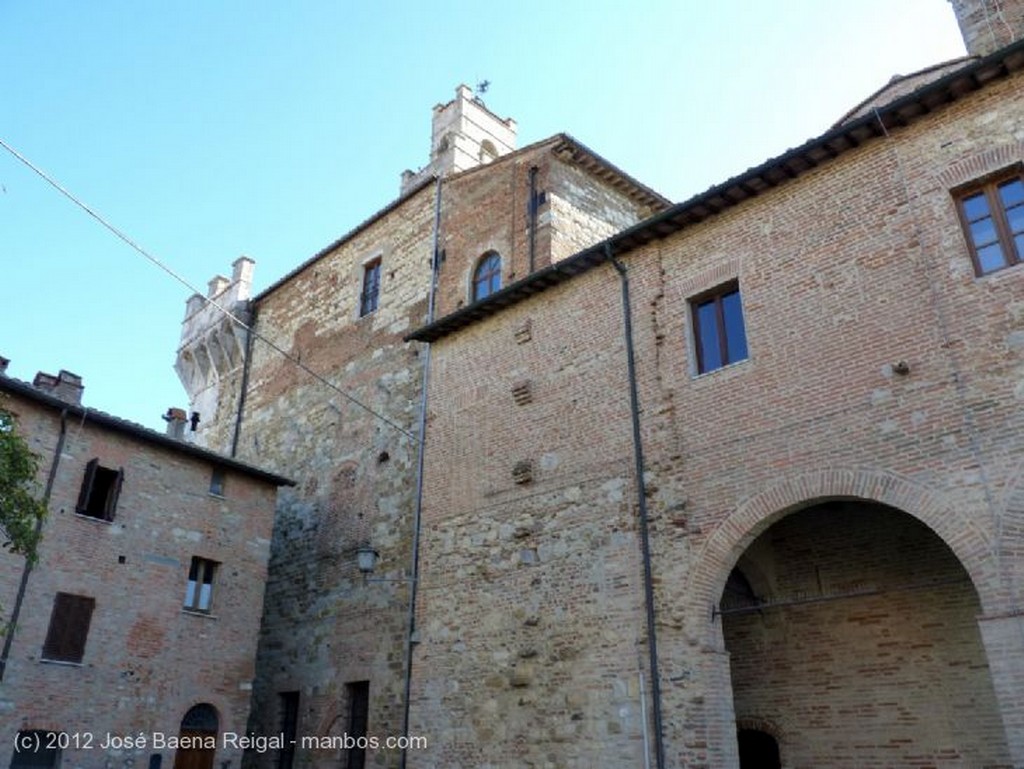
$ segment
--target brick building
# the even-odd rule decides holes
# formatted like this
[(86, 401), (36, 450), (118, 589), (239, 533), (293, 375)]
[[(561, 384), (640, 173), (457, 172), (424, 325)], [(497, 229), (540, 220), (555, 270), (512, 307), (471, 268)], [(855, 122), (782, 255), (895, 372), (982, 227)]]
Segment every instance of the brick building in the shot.
[[(1020, 483), (1024, 222), (1024, 2), (954, 0), (970, 56), (892, 82), (822, 135), (685, 202), (673, 206), (565, 134), (514, 150), (514, 123), (493, 116), (465, 90), (435, 110), (431, 164), (404, 176), (400, 199), (254, 298), (247, 296), (247, 260), (210, 288), (245, 312), (262, 340), (243, 335), (230, 355), (217, 354), (225, 322), (193, 320), (201, 302), (192, 299), (177, 366), (195, 403), (214, 388), (202, 436), (208, 443), (302, 480), (278, 507), (255, 704), (263, 732), (271, 733), (293, 711), (302, 735), (423, 734), (429, 745), (413, 751), (304, 750), (289, 758), (304, 766), (498, 767), (689, 766), (1024, 767), (1024, 635), (1020, 595), (1024, 573), (1024, 492)], [(466, 116), (493, 128), (493, 141), (459, 125)], [(370, 581), (356, 567), (360, 555), (377, 558)]]
[[(289, 480), (81, 405), (82, 379), (63, 370), (58, 377), (41, 374), (30, 385), (0, 373), (0, 398), (40, 462), (39, 483), (48, 503), (37, 564), (29, 568), (24, 558), (0, 552), (0, 607), (6, 632), (0, 638), (0, 763), (15, 768), (135, 766), (200, 769), (239, 767), (243, 751), (224, 739), (228, 733), (245, 734), (249, 712), (257, 639), (277, 487)], [(197, 748), (176, 751), (171, 743), (181, 735), (201, 738)], [(184, 428), (184, 412), (179, 412), (168, 429)], [(216, 748), (204, 748), (212, 736)]]

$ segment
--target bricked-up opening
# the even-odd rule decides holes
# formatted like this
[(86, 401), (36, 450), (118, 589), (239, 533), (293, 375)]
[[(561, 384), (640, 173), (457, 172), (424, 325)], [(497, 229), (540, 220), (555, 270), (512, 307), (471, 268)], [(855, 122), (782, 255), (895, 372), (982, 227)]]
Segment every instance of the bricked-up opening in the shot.
[(113, 521), (124, 478), (123, 469), (114, 470), (100, 465), (98, 458), (93, 458), (87, 465), (76, 508), (77, 514), (108, 521)]
[(48, 629), (42, 652), (43, 660), (76, 663), (82, 663), (93, 611), (95, 607), (95, 599), (91, 597), (62, 593), (57, 593), (55, 597)]
[(298, 727), (300, 693), (296, 691), (279, 693), (280, 723), (280, 733), (284, 736), (283, 745), (278, 754), (277, 769), (292, 769), (294, 761), (296, 736)]
[(364, 769), (366, 764), (366, 740), (368, 724), (369, 702), (369, 681), (364, 681), (346, 683), (346, 691), (349, 707), (349, 718), (347, 734), (354, 742), (354, 747), (347, 751), (346, 769)]
[(56, 769), (60, 764), (61, 752), (59, 746), (61, 742), (59, 733), (42, 730), (23, 730), (18, 732), (15, 743), (17, 748), (12, 755), (9, 769)]
[(900, 769), (913, 767), (992, 766), (1010, 764), (1003, 727), (976, 618), (982, 613), (975, 587), (955, 555), (934, 532), (912, 516), (876, 503), (839, 500), (821, 503), (786, 516), (767, 529), (742, 553), (742, 563), (756, 569), (756, 594), (734, 574), (720, 604), (723, 637), (729, 654), (735, 716), (739, 725), (767, 721), (788, 725), (777, 738), (787, 766), (882, 766)]
[(766, 732), (754, 729), (739, 729), (737, 735), (739, 746), (740, 769), (781, 769), (781, 763), (778, 743), (772, 735)]

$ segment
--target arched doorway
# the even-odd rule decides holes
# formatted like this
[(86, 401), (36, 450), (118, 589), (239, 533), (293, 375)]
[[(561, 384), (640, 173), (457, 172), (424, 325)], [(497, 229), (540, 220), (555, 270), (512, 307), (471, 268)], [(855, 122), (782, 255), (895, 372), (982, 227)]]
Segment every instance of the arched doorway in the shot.
[(757, 729), (741, 728), (737, 731), (740, 765), (740, 769), (781, 769), (780, 753), (778, 743), (774, 737), (767, 732)]
[[(883, 504), (837, 499), (807, 507), (776, 521), (744, 550), (726, 584), (717, 609), (730, 662), (734, 711), (738, 723), (770, 720), (784, 728), (786, 765), (848, 767), (871, 765), (892, 767), (1009, 765), (1002, 724), (976, 620), (982, 611), (973, 584), (953, 552), (932, 530), (913, 517)], [(757, 755), (774, 761), (766, 736), (738, 731), (742, 768), (780, 765), (754, 762)]]
[[(180, 738), (187, 738), (188, 747), (180, 748), (176, 751), (174, 769), (213, 769), (219, 725), (219, 718), (216, 710), (211, 704), (201, 703), (190, 708), (182, 719), (179, 734)], [(182, 744), (186, 744), (183, 739)]]

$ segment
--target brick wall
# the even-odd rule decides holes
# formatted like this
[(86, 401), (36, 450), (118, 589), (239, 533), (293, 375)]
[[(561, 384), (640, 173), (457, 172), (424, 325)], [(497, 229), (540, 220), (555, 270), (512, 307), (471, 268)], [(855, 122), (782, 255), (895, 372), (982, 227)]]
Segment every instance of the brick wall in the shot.
[[(852, 497), (885, 503), (919, 520), (945, 542), (973, 583), (985, 631), (981, 637), (1005, 734), (984, 715), (976, 737), (940, 742), (932, 726), (910, 729), (897, 760), (888, 746), (867, 746), (849, 765), (911, 765), (914, 755), (955, 766), (954, 749), (985, 761), (1023, 763), (1019, 696), (1001, 681), (1021, 681), (1020, 661), (999, 618), (1020, 616), (1020, 507), (1012, 493), (1019, 485), (1021, 344), (1024, 290), (1019, 267), (976, 278), (949, 189), (1024, 159), (1021, 78), (1000, 82), (761, 196), (625, 256), (631, 284), (652, 537), (668, 766), (727, 766), (735, 764), (735, 711), (726, 643), (712, 614), (732, 567), (756, 537), (793, 510), (824, 499)], [(628, 727), (600, 730), (617, 683), (636, 677), (636, 645), (644, 642), (640, 571), (617, 552), (586, 534), (605, 527), (635, 538), (635, 498), (617, 274), (603, 266), (435, 343), (425, 503), (424, 584), (441, 583), (444, 590), (423, 590), (421, 626), (430, 627), (417, 651), (414, 720), (422, 729), (457, 721), (458, 735), (418, 758), (417, 766), (483, 763), (474, 745), (517, 760), (587, 767), (595, 742), (611, 754), (624, 756), (640, 737)], [(556, 624), (585, 643), (573, 681), (595, 672), (608, 688), (575, 722), (571, 706), (559, 706), (561, 662), (549, 653), (517, 698), (510, 679), (479, 680), (486, 661), (498, 672), (513, 666), (523, 628), (514, 619), (536, 600), (568, 607)], [(738, 278), (750, 355), (744, 362), (696, 377), (689, 299)], [(908, 671), (916, 712), (948, 712), (946, 693), (928, 683), (933, 670), (917, 664)], [(537, 553), (560, 540), (565, 549), (536, 565), (517, 558), (513, 543), (519, 519), (539, 521)], [(966, 628), (970, 590), (951, 588), (940, 597), (973, 645), (971, 666), (980, 671), (977, 631)], [(573, 510), (574, 536), (555, 537), (561, 504), (549, 496), (557, 489), (578, 489), (584, 504)], [(620, 571), (625, 591), (602, 593), (593, 574), (573, 574), (573, 559)], [(858, 718), (830, 725), (829, 744), (857, 744)], [(523, 458), (535, 462), (533, 485), (515, 485), (510, 470)], [(510, 390), (520, 380), (532, 380), (534, 402), (516, 407)], [(605, 617), (590, 612), (580, 580), (602, 596)], [(952, 671), (945, 684), (970, 700), (976, 689)], [(495, 719), (455, 719), (447, 714), (492, 712)], [(620, 484), (622, 498), (601, 498), (606, 484)], [(518, 345), (515, 334), (530, 322), (532, 342)], [(543, 578), (536, 587), (517, 576), (532, 569)], [(902, 644), (913, 629), (905, 623), (893, 629)], [(814, 756), (814, 735), (796, 735)], [(896, 362), (907, 361), (909, 374), (896, 373)], [(581, 730), (564, 740), (560, 728)]]
[[(174, 750), (144, 749), (113, 752), (99, 748), (103, 735), (178, 734), (181, 719), (193, 704), (210, 703), (218, 711), (221, 731), (244, 733), (247, 721), (276, 487), (227, 469), (223, 497), (209, 495), (212, 463), (112, 431), (85, 418), (71, 416), (57, 470), (37, 566), (32, 570), (0, 695), (0, 761), (9, 762), (17, 730), (44, 729), (82, 736), (81, 748), (65, 750), (62, 760), (84, 766), (101, 766), (107, 761), (145, 763), (154, 752), (173, 762)], [(45, 662), (41, 656), (57, 592), (93, 597), (96, 602), (81, 664)], [(106, 467), (124, 470), (124, 482), (112, 522), (75, 514), (87, 462), (95, 457)], [(7, 404), (18, 416), (19, 428), (41, 459), (40, 487), (50, 469), (60, 429), (58, 411), (12, 395)], [(195, 555), (216, 562), (211, 611), (207, 614), (183, 612), (190, 561)], [(0, 593), (6, 622), (14, 607), (13, 592), (22, 572), (22, 559), (0, 554)], [(242, 750), (218, 749), (215, 761), (239, 765)], [(84, 749), (85, 734), (93, 736), (92, 749)]]

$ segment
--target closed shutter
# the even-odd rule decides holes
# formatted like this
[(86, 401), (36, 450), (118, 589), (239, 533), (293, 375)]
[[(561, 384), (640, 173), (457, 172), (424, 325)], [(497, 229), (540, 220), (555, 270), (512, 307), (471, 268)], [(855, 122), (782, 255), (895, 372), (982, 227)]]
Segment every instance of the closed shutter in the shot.
[(84, 652), (95, 601), (92, 597), (58, 593), (55, 598), (48, 631), (43, 650), (43, 658), (50, 660), (80, 663), (84, 656)]

